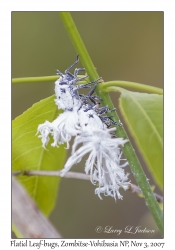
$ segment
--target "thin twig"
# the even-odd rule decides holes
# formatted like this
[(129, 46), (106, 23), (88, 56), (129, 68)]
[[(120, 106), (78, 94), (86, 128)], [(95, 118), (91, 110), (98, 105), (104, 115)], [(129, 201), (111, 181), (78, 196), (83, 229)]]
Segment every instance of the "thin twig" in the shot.
[[(51, 176), (56, 177), (54, 176), (59, 176), (61, 175), (61, 171), (39, 171), (35, 170), (37, 171), (23, 171), (13, 172), (12, 175), (15, 176), (23, 175), (32, 176)], [(90, 176), (83, 173), (79, 173), (73, 172), (69, 171), (71, 172), (67, 172), (64, 176), (66, 178), (73, 178), (85, 180), (90, 180)]]
[[(137, 186), (133, 184), (130, 184), (128, 188), (130, 190), (134, 193), (135, 192), (138, 194), (143, 195), (141, 189)], [(155, 199), (156, 197), (157, 202), (162, 203), (163, 201), (163, 197), (160, 195), (156, 193), (154, 193)]]
[[(61, 172), (62, 171), (19, 171), (17, 172), (13, 172), (12, 175), (15, 176), (23, 175), (30, 176), (60, 176)], [(68, 172), (62, 177), (67, 178), (72, 178), (84, 180), (90, 180), (91, 178), (91, 176), (83, 173), (73, 172), (69, 171), (71, 172)], [(141, 189), (137, 186), (133, 184), (129, 184), (131, 185), (128, 185), (128, 190), (132, 190), (130, 191), (135, 192), (138, 194), (142, 195), (142, 193)], [(163, 197), (161, 195), (154, 193), (156, 199), (159, 203), (162, 202), (163, 202)]]

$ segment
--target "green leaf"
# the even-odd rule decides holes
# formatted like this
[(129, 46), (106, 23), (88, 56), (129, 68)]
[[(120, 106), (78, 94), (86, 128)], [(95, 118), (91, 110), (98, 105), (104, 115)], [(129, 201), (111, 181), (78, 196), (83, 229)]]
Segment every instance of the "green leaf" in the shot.
[[(51, 122), (60, 114), (54, 102), (54, 95), (35, 104), (21, 115), (14, 120), (12, 124), (12, 167), (13, 171), (30, 170), (59, 170), (63, 168), (64, 161), (66, 153), (65, 146), (61, 146), (58, 148), (54, 148), (50, 146), (51, 142), (47, 147), (47, 150), (43, 149), (42, 146), (41, 139), (36, 136), (37, 129), (38, 125), (44, 123), (46, 119)], [(56, 200), (60, 178), (56, 177), (38, 176), (19, 176), (18, 179), (28, 192), (43, 213), (48, 216), (53, 208)]]
[(122, 94), (119, 100), (120, 106), (121, 111), (130, 131), (134, 138), (136, 143), (144, 158), (158, 185), (162, 188), (163, 186), (163, 96), (156, 94), (152, 94), (133, 92), (120, 88)]
[(13, 223), (12, 224), (12, 230), (18, 239), (19, 238), (23, 238), (23, 235), (21, 233)]

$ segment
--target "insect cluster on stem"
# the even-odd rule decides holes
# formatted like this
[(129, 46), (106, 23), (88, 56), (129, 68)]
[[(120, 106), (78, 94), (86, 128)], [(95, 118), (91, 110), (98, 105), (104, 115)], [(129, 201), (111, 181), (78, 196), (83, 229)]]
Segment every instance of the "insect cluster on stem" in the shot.
[[(55, 82), (55, 93), (56, 97), (55, 102), (59, 109), (65, 110), (52, 122), (46, 121), (38, 126), (38, 132), (42, 142), (42, 146), (45, 148), (49, 141), (51, 135), (53, 139), (52, 147), (57, 147), (61, 144), (67, 143), (67, 150), (69, 147), (69, 143), (72, 137), (74, 137), (74, 142), (72, 148), (72, 153), (61, 172), (62, 177), (75, 164), (81, 161), (82, 157), (88, 153), (89, 155), (85, 165), (85, 173), (90, 174), (92, 183), (97, 185), (95, 192), (101, 199), (101, 194), (112, 197), (122, 199), (119, 189), (121, 187), (125, 190), (127, 189), (130, 182), (128, 182), (128, 174), (125, 173), (123, 168), (129, 164), (121, 158), (122, 155), (120, 147), (124, 145), (127, 141), (122, 138), (116, 138), (114, 133), (118, 124), (112, 120), (112, 116), (108, 116), (105, 114), (114, 111), (107, 108), (109, 107), (100, 107), (100, 103), (101, 99), (97, 96), (93, 95), (96, 87), (99, 82), (103, 82), (101, 77), (95, 81), (84, 84), (76, 84), (89, 77), (88, 76), (78, 77), (78, 73), (86, 70), (83, 68), (76, 68), (73, 75), (70, 71), (79, 61), (78, 54), (76, 60), (68, 69), (66, 69), (64, 74), (57, 70), (57, 74), (61, 77)], [(90, 91), (85, 95), (78, 93), (81, 88), (90, 88)], [(77, 149), (77, 148), (80, 144), (82, 146)], [(124, 163), (120, 164), (122, 160)]]

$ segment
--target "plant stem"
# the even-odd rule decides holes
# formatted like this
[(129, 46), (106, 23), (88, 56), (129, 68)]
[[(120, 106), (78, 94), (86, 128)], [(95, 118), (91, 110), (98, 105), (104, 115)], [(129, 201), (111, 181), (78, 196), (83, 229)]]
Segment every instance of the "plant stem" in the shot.
[[(156, 200), (139, 161), (132, 146), (130, 142), (129, 142), (124, 145), (123, 150), (124, 154), (128, 161), (133, 174), (139, 187), (141, 188), (143, 195), (150, 210), (154, 218), (161, 233), (163, 234), (163, 216), (161, 211), (159, 205)], [(77, 52), (80, 56), (81, 61), (86, 70), (91, 82), (99, 78), (98, 73), (97, 73), (89, 55), (83, 42), (73, 20), (69, 12), (60, 12), (60, 16), (71, 39), (74, 45)], [(110, 110), (114, 108), (114, 107), (108, 93), (104, 93), (98, 85), (96, 89), (96, 94), (103, 100), (103, 104), (108, 106)], [(126, 133), (123, 127), (118, 127), (116, 133), (117, 136), (125, 139), (128, 138)], [(112, 113), (114, 120), (118, 123), (120, 122), (119, 118), (116, 112)]]
[(102, 84), (100, 84), (99, 88), (105, 92), (110, 92), (107, 90), (109, 90), (108, 88), (110, 87), (110, 91), (113, 91), (112, 87), (114, 87), (115, 90), (115, 86), (124, 88), (128, 88), (133, 89), (137, 91), (140, 91), (138, 90), (149, 93), (153, 93), (163, 95), (163, 89), (155, 87), (148, 85), (132, 82), (124, 81), (123, 81), (108, 81), (110, 82), (106, 82)]
[(69, 35), (74, 46), (76, 50), (80, 56), (80, 59), (84, 67), (85, 67), (89, 77), (91, 81), (95, 80), (99, 78), (98, 74), (94, 66), (83, 42), (77, 29), (69, 12), (59, 12), (60, 16), (64, 24)]
[(23, 238), (56, 238), (62, 238), (62, 236), (57, 232), (53, 226), (49, 221), (41, 212), (36, 205), (33, 200), (28, 194), (24, 188), (24, 187), (19, 184), (13, 176), (12, 181), (12, 220), (14, 224), (13, 229), (17, 235), (18, 237)]
[[(61, 77), (57, 75), (53, 75), (55, 76), (47, 76), (33, 77), (29, 77), (17, 78), (13, 78), (12, 80), (12, 84), (27, 83), (45, 82), (55, 81)], [(87, 81), (81, 81), (81, 85), (83, 83), (87, 83)], [(78, 75), (78, 78), (81, 78), (82, 76), (83, 75)]]
[(41, 82), (55, 81), (60, 77), (56, 75), (54, 76), (50, 76), (34, 77), (29, 77), (17, 78), (13, 78), (12, 81), (13, 84), (24, 83), (30, 83), (34, 82), (32, 83)]
[[(23, 175), (30, 176), (50, 176), (55, 177), (55, 176), (59, 177), (61, 175), (61, 171), (47, 171), (41, 170), (43, 171), (37, 170), (33, 170), (29, 171), (29, 170), (27, 171), (21, 171), (13, 172), (12, 175), (15, 176)], [(65, 173), (64, 178), (73, 178), (82, 180), (86, 180), (90, 181), (91, 180), (91, 176), (83, 173), (68, 171), (70, 172)], [(139, 187), (133, 184), (129, 184), (128, 186), (128, 190), (132, 190), (130, 191), (135, 192), (140, 195), (142, 194), (142, 193)], [(157, 201), (159, 202), (163, 202), (163, 197), (161, 195), (154, 193), (154, 195)]]

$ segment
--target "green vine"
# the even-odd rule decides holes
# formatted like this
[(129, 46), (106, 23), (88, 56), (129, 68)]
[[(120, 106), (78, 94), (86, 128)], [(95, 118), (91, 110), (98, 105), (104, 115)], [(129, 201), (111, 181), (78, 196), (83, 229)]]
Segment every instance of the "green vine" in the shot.
[(163, 95), (163, 90), (160, 88), (155, 87), (143, 84), (133, 82), (125, 81), (109, 81), (111, 82), (106, 82), (100, 85), (100, 89), (104, 91), (105, 92), (115, 91), (116, 87), (128, 88), (133, 89), (137, 91), (143, 91), (147, 93), (153, 93), (161, 95)]
[[(58, 79), (59, 79), (60, 76), (55, 75), (53, 76), (49, 76), (33, 77), (29, 77), (17, 78), (13, 78), (12, 80), (12, 84), (27, 83), (45, 82), (56, 81)], [(81, 81), (81, 83), (86, 83), (86, 81)], [(83, 76), (77, 76), (81, 78)]]

